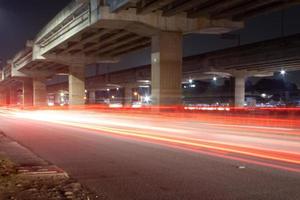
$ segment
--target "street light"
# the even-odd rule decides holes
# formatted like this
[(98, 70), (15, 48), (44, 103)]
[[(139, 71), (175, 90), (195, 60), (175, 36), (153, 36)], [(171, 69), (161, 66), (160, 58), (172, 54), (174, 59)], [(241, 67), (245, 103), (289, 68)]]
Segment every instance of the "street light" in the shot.
[(267, 96), (267, 94), (266, 93), (262, 93), (261, 96), (262, 98), (266, 98)]
[(151, 99), (150, 96), (145, 96), (144, 99), (145, 102), (148, 103), (149, 103)]
[(286, 73), (286, 71), (282, 69), (280, 72), (281, 75), (285, 75)]

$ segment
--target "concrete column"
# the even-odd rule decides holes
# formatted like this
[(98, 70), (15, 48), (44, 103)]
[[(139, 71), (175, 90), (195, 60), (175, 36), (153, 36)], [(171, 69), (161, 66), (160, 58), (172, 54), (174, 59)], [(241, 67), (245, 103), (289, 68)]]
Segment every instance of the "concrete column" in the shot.
[(243, 76), (238, 75), (240, 76), (235, 76), (235, 95), (234, 97), (235, 107), (243, 107), (245, 102), (245, 78), (247, 77)]
[(9, 91), (10, 99), (9, 101), (10, 105), (17, 105), (18, 101), (17, 96), (17, 88), (16, 88), (12, 86), (11, 88), (10, 86), (10, 93)]
[(9, 87), (6, 91), (5, 95), (6, 97), (6, 105), (8, 105), (9, 107), (10, 103), (10, 92)]
[(132, 87), (130, 87), (126, 86), (125, 88), (124, 86), (124, 105), (127, 106), (131, 106), (132, 104), (132, 96), (133, 94)]
[(6, 88), (7, 89), (5, 89), (2, 91), (1, 92), (0, 99), (1, 97), (1, 105), (5, 106), (10, 105), (10, 90)]
[(31, 78), (27, 78), (23, 80), (23, 106), (32, 106), (33, 104), (33, 80)]
[(181, 104), (181, 99), (182, 93), (181, 89), (182, 73), (182, 34), (178, 32), (162, 32), (152, 38), (152, 53), (151, 57), (152, 63), (151, 68), (152, 90), (152, 101), (154, 105), (177, 105)]
[(69, 68), (69, 105), (84, 105), (85, 103), (85, 69), (82, 65), (81, 67), (77, 66), (72, 66), (70, 67)]
[(33, 105), (36, 106), (46, 106), (47, 104), (47, 89), (46, 85), (45, 80), (41, 79), (34, 79), (33, 82)]
[(92, 90), (93, 91), (89, 91), (88, 95), (89, 93), (89, 100), (88, 98), (89, 104), (95, 104), (96, 102), (96, 91)]
[(6, 93), (4, 90), (0, 92), (0, 106), (5, 106), (6, 104)]

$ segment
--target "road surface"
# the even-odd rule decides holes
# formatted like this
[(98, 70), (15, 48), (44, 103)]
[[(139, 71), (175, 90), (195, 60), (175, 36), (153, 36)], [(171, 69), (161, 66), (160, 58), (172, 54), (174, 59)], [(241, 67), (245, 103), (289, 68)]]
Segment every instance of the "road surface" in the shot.
[(205, 123), (198, 120), (152, 116), (109, 113), (97, 113), (90, 111), (43, 111), (17, 112), (0, 111), (0, 128), (5, 134), (21, 143), (43, 158), (64, 169), (72, 176), (98, 194), (100, 199), (121, 200), (252, 200), (264, 199), (277, 200), (300, 200), (300, 130), (291, 128), (224, 124)]

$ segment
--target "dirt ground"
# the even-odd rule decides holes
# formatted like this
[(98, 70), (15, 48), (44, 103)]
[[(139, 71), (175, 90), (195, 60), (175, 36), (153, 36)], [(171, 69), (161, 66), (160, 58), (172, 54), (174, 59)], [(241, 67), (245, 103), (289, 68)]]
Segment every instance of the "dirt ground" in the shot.
[(15, 164), (9, 160), (5, 156), (0, 154), (0, 200), (11, 200), (9, 199), (18, 200), (59, 200), (66, 199), (83, 200), (87, 200), (98, 199), (98, 197), (92, 194), (85, 188), (81, 184), (77, 182), (73, 179), (62, 175), (44, 174), (28, 175), (20, 173), (19, 172)]

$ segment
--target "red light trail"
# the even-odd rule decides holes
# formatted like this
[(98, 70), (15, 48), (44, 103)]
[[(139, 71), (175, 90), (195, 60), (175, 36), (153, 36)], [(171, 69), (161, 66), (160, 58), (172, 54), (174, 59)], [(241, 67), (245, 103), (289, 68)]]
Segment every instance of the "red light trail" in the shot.
[[(269, 126), (242, 124), (230, 123), (224, 119), (225, 123), (215, 123), (215, 119), (213, 114), (198, 114), (198, 118), (180, 118), (170, 117), (163, 115), (155, 115), (137, 114), (128, 110), (126, 113), (82, 111), (20, 111), (12, 110), (9, 112), (4, 112), (1, 114), (7, 116), (51, 123), (96, 131), (99, 134), (104, 134), (109, 136), (129, 139), (157, 144), (179, 149), (187, 150), (200, 153), (204, 153), (219, 157), (285, 170), (296, 172), (300, 172), (300, 135), (300, 131), (297, 127), (293, 128), (284, 127)], [(236, 117), (235, 119), (250, 121), (254, 118)], [(274, 123), (278, 123), (275, 118)], [(205, 119), (202, 123), (201, 118)], [(285, 119), (277, 119), (281, 121)]]

